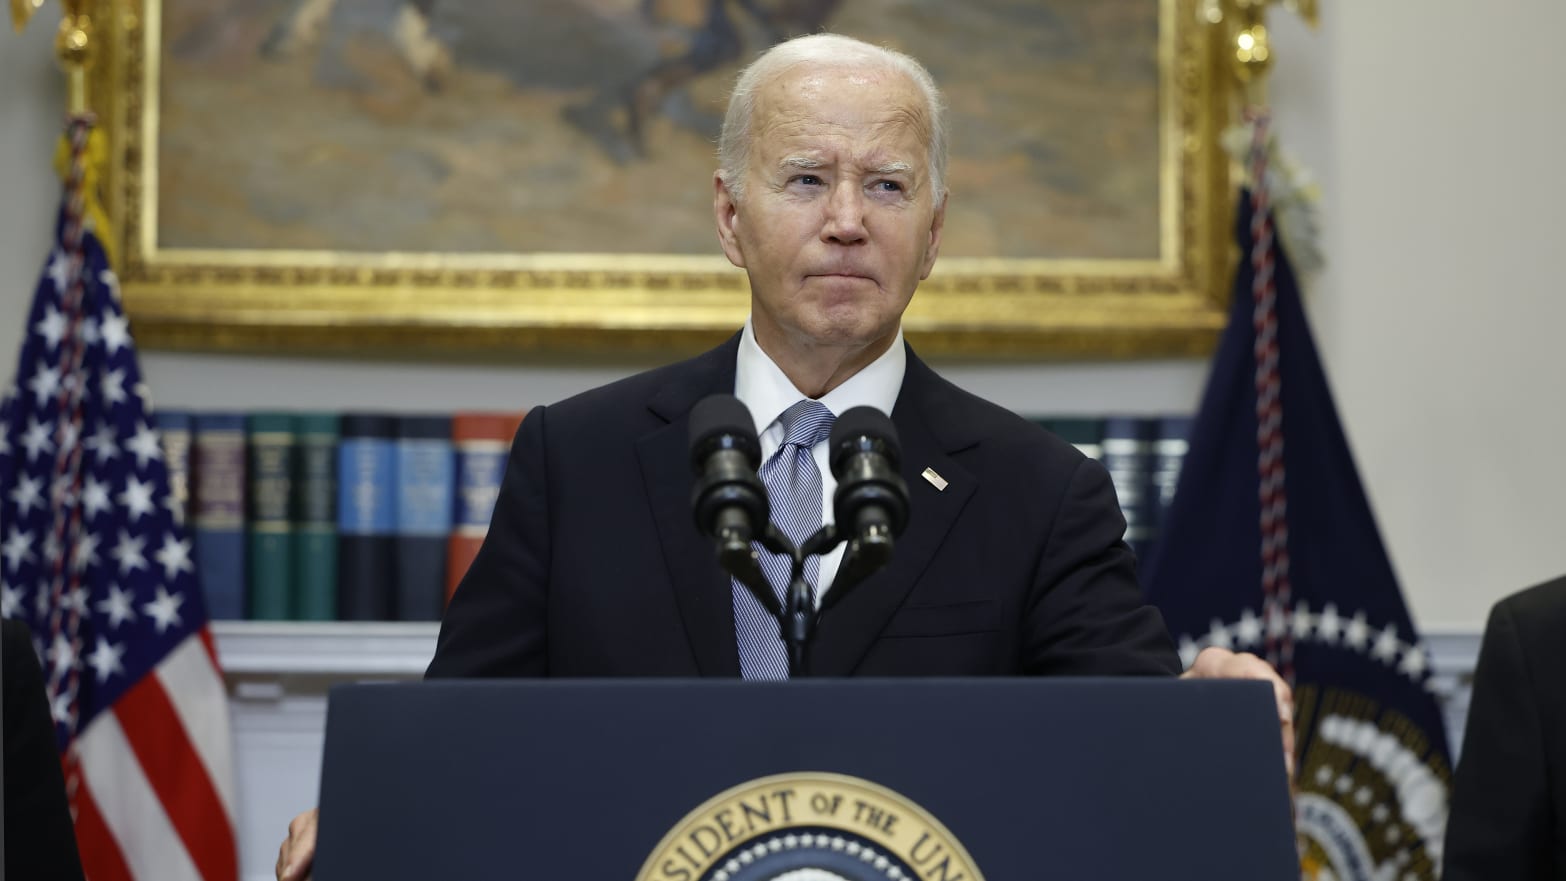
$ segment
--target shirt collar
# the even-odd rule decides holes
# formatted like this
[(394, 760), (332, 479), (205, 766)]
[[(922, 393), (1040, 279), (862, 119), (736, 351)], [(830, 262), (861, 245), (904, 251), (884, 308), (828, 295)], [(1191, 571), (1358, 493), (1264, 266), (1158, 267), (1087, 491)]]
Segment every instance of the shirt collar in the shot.
[[(755, 418), (758, 435), (763, 433), (778, 421), (784, 411), (805, 396), (761, 348), (755, 339), (751, 320), (747, 318), (737, 353), (735, 394)], [(872, 406), (890, 415), (903, 382), (906, 366), (906, 352), (900, 327), (896, 337), (887, 351), (820, 399), (836, 416), (855, 406)]]

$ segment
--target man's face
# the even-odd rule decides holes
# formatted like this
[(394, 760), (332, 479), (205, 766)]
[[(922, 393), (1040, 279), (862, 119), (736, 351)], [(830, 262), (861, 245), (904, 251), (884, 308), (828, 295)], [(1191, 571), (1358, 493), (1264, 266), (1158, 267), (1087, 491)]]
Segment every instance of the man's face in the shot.
[(931, 123), (918, 88), (901, 74), (877, 70), (827, 69), (802, 65), (768, 82), (757, 94), (743, 204), (736, 203), (720, 180), (716, 184), (715, 204), (720, 240), (730, 261), (748, 271), (752, 289), (752, 318), (758, 341), (807, 352), (818, 346), (860, 348), (891, 339), (918, 283), (928, 276), (936, 259), (944, 213), (944, 194), (931, 191), (928, 139)]

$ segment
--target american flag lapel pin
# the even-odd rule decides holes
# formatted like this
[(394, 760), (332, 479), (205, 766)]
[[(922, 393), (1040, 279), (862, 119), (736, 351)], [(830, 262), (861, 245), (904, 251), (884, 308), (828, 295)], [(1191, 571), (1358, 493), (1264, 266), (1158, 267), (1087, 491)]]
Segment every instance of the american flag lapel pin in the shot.
[(944, 491), (948, 485), (948, 481), (940, 475), (932, 468), (926, 466), (921, 475), (923, 478), (939, 491)]

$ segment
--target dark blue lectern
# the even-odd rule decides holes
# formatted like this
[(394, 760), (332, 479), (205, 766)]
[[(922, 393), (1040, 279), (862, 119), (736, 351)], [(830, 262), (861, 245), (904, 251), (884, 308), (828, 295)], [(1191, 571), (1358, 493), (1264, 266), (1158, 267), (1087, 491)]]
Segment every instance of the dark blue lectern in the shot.
[(467, 879), (584, 879), (588, 881), (1026, 881), (1034, 879), (1291, 881), (1299, 876), (1276, 713), (1269, 685), (1257, 682), (1000, 679), (992, 680), (821, 680), (763, 684), (732, 681), (626, 681), (446, 682), (338, 687), (330, 697), (320, 807), (317, 881)]

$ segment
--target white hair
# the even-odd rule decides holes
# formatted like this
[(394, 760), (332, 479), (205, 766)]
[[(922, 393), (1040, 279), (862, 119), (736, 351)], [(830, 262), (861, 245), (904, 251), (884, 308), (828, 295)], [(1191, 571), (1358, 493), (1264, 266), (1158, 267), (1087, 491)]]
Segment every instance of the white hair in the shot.
[(731, 94), (719, 141), (719, 175), (736, 203), (743, 198), (745, 170), (750, 155), (752, 127), (757, 95), (762, 87), (795, 65), (810, 64), (841, 69), (871, 69), (904, 75), (914, 83), (923, 97), (929, 122), (928, 144), (930, 176), (934, 198), (938, 203), (945, 190), (948, 134), (945, 107), (940, 91), (927, 69), (910, 55), (842, 35), (819, 33), (796, 38), (771, 47), (742, 71)]

